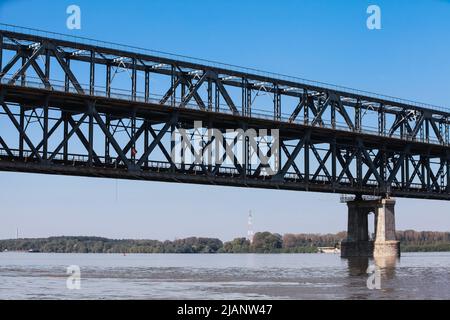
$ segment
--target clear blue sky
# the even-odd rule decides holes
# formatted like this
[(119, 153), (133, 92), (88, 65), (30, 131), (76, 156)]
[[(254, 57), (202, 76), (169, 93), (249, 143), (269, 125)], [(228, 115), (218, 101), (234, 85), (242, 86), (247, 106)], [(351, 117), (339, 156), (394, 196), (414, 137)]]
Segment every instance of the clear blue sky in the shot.
[[(262, 69), (445, 106), (450, 106), (450, 1), (438, 0), (392, 1), (334, 0), (284, 1), (86, 1), (82, 0), (68, 1), (0, 1), (0, 22), (105, 40)], [(146, 182), (140, 182), (9, 173), (0, 173), (0, 238), (12, 238), (19, 226), (21, 236), (30, 237), (57, 235), (95, 235), (119, 238), (142, 238), (171, 239), (194, 235), (219, 237), (225, 240), (246, 235), (247, 211), (253, 209), (255, 231), (292, 232), (334, 232), (346, 229), (346, 209), (337, 195)], [(397, 199), (397, 229), (450, 230), (450, 204), (446, 202)], [(71, 4), (80, 5), (82, 14), (82, 30), (66, 29), (66, 7)], [(378, 4), (382, 11), (382, 30), (369, 31), (366, 26), (368, 4)], [(116, 183), (119, 188), (116, 200)]]

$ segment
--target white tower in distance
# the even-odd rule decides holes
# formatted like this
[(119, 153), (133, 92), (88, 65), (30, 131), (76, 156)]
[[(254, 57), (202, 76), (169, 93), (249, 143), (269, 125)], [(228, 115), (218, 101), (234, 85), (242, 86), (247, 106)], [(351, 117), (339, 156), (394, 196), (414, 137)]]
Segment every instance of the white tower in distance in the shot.
[(249, 212), (248, 219), (248, 223), (247, 238), (250, 242), (251, 244), (253, 241), (254, 232), (253, 229), (253, 219), (251, 209)]

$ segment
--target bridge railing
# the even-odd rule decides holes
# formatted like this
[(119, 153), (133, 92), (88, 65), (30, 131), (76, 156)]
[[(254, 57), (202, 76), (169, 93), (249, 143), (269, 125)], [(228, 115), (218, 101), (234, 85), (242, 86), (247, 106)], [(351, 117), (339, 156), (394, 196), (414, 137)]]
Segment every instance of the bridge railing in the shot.
[(135, 46), (125, 45), (117, 43), (97, 40), (85, 37), (74, 36), (60, 33), (41, 30), (39, 29), (17, 26), (9, 24), (0, 23), (0, 30), (31, 35), (39, 37), (47, 38), (94, 46), (127, 52), (131, 54), (136, 53), (155, 57), (159, 57), (169, 59), (176, 61), (182, 61), (214, 68), (228, 70), (250, 75), (255, 75), (266, 78), (268, 81), (275, 80), (283, 80), (305, 85), (342, 92), (348, 93), (369, 98), (374, 98), (427, 109), (450, 113), (450, 108), (426, 103), (420, 102), (372, 92), (313, 80), (266, 71), (258, 69), (223, 63), (211, 60), (196, 58), (188, 56), (147, 49)]

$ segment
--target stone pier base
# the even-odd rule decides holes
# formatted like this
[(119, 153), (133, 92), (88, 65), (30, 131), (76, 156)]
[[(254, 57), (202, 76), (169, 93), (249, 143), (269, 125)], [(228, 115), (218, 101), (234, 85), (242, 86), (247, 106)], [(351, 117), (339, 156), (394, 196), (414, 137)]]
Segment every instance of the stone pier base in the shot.
[(383, 257), (393, 257), (400, 256), (400, 242), (398, 241), (384, 241), (382, 242), (375, 242), (373, 254), (374, 256)]
[(374, 248), (374, 242), (372, 241), (347, 241), (345, 240), (341, 242), (341, 256), (344, 257), (369, 257), (373, 256)]

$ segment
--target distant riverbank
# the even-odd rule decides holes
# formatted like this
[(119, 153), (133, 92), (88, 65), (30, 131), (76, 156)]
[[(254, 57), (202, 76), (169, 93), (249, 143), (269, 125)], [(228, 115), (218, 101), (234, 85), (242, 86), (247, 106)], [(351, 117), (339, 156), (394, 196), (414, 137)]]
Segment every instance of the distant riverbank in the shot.
[[(99, 237), (73, 236), (66, 236), (43, 238), (16, 239), (0, 240), (0, 251), (11, 251), (57, 253), (318, 253), (320, 247), (338, 248), (341, 241), (346, 238), (346, 232), (341, 232), (334, 234), (287, 234), (283, 235), (267, 232), (259, 232), (254, 235), (252, 242), (245, 238), (237, 238), (231, 241), (223, 242), (219, 239), (215, 238), (191, 237), (172, 241), (119, 239), (111, 239)], [(414, 231), (397, 231), (397, 238), (401, 243), (401, 252), (439, 252), (450, 251), (450, 232)]]

